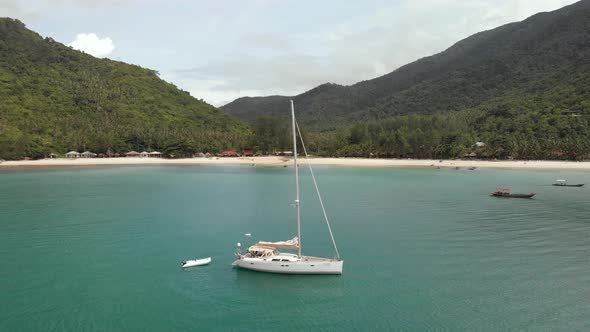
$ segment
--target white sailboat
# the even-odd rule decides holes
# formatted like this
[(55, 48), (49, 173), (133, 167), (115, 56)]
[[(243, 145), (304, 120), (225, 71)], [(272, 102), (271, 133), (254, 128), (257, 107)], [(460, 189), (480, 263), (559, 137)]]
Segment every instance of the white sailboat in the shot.
[[(287, 241), (271, 242), (260, 241), (256, 244), (248, 248), (248, 253), (242, 254), (239, 249), (240, 245), (238, 242), (238, 251), (236, 254), (236, 260), (232, 265), (242, 268), (262, 272), (289, 274), (342, 274), (343, 265), (343, 261), (340, 257), (318, 187), (315, 178), (311, 165), (308, 164), (312, 178), (335, 251), (337, 258), (328, 258), (308, 256), (302, 256), (300, 217), (299, 180), (297, 157), (297, 132), (299, 134), (305, 155), (307, 158), (307, 153), (298, 127), (295, 120), (294, 105), (291, 99), (292, 128), (293, 132), (293, 147), (295, 178), (296, 196), (294, 203), (296, 209), (297, 229), (297, 237)], [(291, 253), (280, 252), (279, 249), (297, 251), (297, 254)]]

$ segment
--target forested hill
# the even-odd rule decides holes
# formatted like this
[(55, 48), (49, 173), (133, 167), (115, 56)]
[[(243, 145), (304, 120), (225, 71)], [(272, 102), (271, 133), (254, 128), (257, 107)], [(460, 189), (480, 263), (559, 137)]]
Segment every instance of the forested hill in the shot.
[(0, 18), (0, 158), (9, 159), (28, 157), (37, 158), (52, 152), (62, 154), (69, 150), (87, 149), (95, 152), (139, 150), (153, 149), (176, 155), (186, 154), (196, 151), (217, 151), (224, 148), (239, 148), (249, 129), (238, 120), (221, 112), (213, 106), (192, 97), (187, 93), (160, 79), (156, 71), (107, 59), (99, 59), (72, 49), (49, 38), (43, 38), (35, 32), (28, 30), (22, 22), (8, 18)]
[[(485, 108), (504, 103), (511, 103), (516, 99), (551, 99), (554, 107), (565, 110), (570, 109), (581, 110), (588, 109), (590, 79), (590, 0), (585, 0), (549, 13), (539, 13), (523, 21), (476, 34), (457, 43), (442, 53), (424, 58), (402, 67), (387, 75), (348, 86), (326, 84), (294, 97), (299, 116), (302, 121), (319, 129), (329, 129), (361, 120), (375, 120), (402, 114), (429, 114), (452, 111), (460, 111), (472, 108)], [(259, 115), (288, 114), (287, 97), (273, 96), (274, 97), (241, 98), (222, 107), (224, 111), (251, 122)]]

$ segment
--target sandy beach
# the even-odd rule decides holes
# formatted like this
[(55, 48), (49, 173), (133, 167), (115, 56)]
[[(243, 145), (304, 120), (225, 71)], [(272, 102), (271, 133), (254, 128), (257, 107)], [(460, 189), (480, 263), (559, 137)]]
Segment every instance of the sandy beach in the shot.
[[(288, 158), (271, 156), (271, 157), (205, 158), (177, 159), (147, 158), (89, 158), (67, 159), (62, 158), (38, 160), (4, 161), (0, 163), (0, 168), (58, 167), (65, 166), (90, 166), (113, 165), (230, 165), (259, 166), (273, 166), (278, 167), (291, 166), (292, 159)], [(438, 166), (442, 168), (448, 167), (452, 168), (457, 167), (496, 168), (519, 169), (571, 169), (590, 170), (590, 162), (552, 161), (491, 161), (469, 160), (445, 160), (399, 159), (338, 158), (337, 158), (309, 158), (309, 162), (313, 165), (359, 167), (434, 167)], [(305, 159), (301, 159), (301, 163), (305, 163)]]

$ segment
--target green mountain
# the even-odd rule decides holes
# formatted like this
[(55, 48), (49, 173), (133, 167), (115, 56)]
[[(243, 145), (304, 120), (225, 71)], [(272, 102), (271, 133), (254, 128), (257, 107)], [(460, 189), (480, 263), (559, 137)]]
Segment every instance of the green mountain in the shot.
[(236, 119), (160, 79), (156, 71), (107, 59), (99, 59), (72, 49), (27, 29), (21, 21), (0, 17), (0, 158), (11, 159), (27, 157), (38, 158), (53, 152), (62, 154), (70, 150), (88, 149), (94, 152), (140, 150), (150, 149), (163, 151), (167, 154), (183, 155), (198, 151), (217, 151), (224, 148), (239, 148), (249, 134), (249, 128)]
[[(421, 59), (400, 68), (389, 74), (349, 86), (325, 84), (293, 97), (301, 121), (314, 128), (322, 130), (338, 128), (354, 122), (378, 120), (399, 115), (416, 114), (420, 115), (479, 109), (490, 110), (506, 104), (511, 109), (522, 107), (547, 108), (559, 111), (568, 110), (590, 112), (590, 1), (584, 0), (551, 13), (539, 13), (521, 22), (509, 24), (468, 37), (441, 53)], [(253, 121), (260, 115), (288, 115), (288, 97), (272, 96), (273, 97), (240, 98), (222, 107), (225, 112), (247, 121)]]

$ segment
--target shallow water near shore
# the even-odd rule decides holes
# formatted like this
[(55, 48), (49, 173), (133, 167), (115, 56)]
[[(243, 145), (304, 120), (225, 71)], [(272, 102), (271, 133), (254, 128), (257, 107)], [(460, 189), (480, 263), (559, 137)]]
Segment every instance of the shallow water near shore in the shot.
[[(560, 188), (549, 185), (558, 177), (590, 185), (590, 172), (574, 171), (387, 169), (316, 167), (317, 177), (344, 262), (343, 276), (283, 276), (232, 269), (236, 241), (248, 245), (258, 239), (274, 241), (290, 239), (296, 233), (294, 209), (289, 205), (294, 196), (292, 168), (177, 166), (108, 167), (0, 171), (0, 331), (118, 331), (290, 330), (586, 330), (590, 323), (587, 309), (590, 305), (590, 188)], [(302, 169), (302, 244), (306, 255), (334, 256), (309, 175)], [(533, 200), (492, 198), (488, 194), (497, 187), (512, 187), (514, 192), (537, 192)], [(181, 260), (212, 256), (212, 264), (182, 271)], [(250, 240), (243, 233), (253, 233)]]

